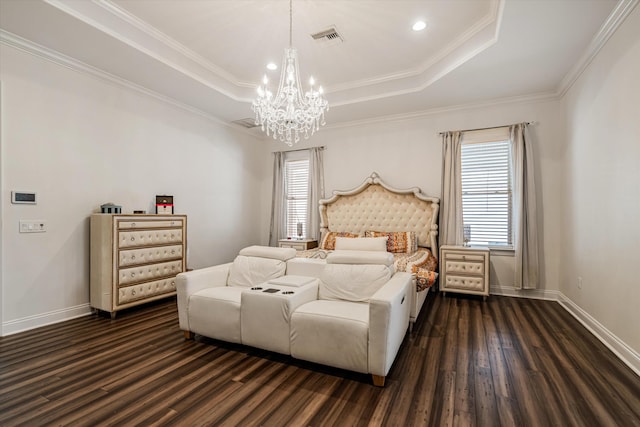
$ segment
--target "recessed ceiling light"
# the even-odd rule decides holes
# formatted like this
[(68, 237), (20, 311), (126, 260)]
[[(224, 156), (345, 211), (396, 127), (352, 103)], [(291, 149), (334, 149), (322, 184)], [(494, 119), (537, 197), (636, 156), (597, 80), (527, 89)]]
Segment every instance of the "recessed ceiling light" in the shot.
[(276, 64), (274, 63), (271, 63), (267, 64), (267, 69), (272, 70), (276, 70), (278, 68)]
[(426, 23), (423, 21), (418, 21), (413, 25), (412, 29), (415, 31), (420, 31), (426, 28)]

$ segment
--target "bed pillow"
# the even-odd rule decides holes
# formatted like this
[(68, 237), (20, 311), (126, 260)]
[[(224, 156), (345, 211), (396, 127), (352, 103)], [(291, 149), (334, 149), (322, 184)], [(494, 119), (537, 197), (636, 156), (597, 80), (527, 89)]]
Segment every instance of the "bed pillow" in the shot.
[(412, 231), (408, 232), (389, 232), (365, 231), (365, 237), (381, 237), (388, 236), (387, 247), (387, 251), (393, 253), (413, 253), (417, 251), (418, 246), (416, 233)]
[(335, 245), (336, 237), (359, 238), (359, 234), (347, 232), (326, 232), (323, 237), (320, 245), (320, 249), (327, 250), (335, 250)]
[(380, 237), (373, 237), (355, 238), (341, 237), (337, 236), (335, 240), (335, 250), (377, 251), (387, 251), (387, 246), (388, 236)]

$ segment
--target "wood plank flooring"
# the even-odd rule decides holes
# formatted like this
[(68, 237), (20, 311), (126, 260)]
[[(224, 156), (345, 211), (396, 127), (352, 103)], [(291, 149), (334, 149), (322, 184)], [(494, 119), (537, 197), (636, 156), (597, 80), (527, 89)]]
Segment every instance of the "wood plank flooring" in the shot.
[(114, 321), (96, 314), (0, 339), (0, 425), (54, 425), (97, 426), (108, 425), (265, 426), (640, 426), (640, 379), (556, 302), (491, 296), (486, 302), (471, 297), (431, 294), (411, 336), (407, 335), (383, 389), (371, 385), (369, 376), (298, 361), (290, 357), (199, 337), (194, 341), (185, 341), (178, 325), (175, 300), (168, 300), (119, 314)]

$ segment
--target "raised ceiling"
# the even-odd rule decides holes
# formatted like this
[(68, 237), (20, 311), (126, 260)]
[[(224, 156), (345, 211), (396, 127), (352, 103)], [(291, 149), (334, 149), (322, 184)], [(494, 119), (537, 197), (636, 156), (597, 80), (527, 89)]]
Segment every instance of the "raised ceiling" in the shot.
[[(324, 86), (330, 106), (326, 121), (336, 124), (380, 117), (410, 115), (455, 106), (517, 98), (553, 96), (562, 91), (608, 32), (639, 0), (429, 0), (425, 1), (377, 0), (293, 0), (293, 44), (298, 50), (303, 78), (312, 74)], [(268, 73), (276, 82), (281, 70), (266, 71), (268, 61), (280, 65), (284, 48), (288, 45), (288, 0), (0, 0), (1, 41), (69, 65), (78, 67), (227, 122), (252, 117), (250, 104), (262, 75)], [(310, 35), (334, 26), (342, 37), (342, 41), (316, 41)], [(427, 22), (427, 29), (416, 33), (410, 28), (418, 18)]]

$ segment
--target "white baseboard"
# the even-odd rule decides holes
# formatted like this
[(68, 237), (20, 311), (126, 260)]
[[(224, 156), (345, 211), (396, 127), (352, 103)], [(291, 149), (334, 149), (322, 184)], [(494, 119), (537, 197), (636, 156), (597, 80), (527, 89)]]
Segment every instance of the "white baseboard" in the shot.
[(640, 377), (640, 355), (585, 311), (563, 294), (562, 292), (554, 290), (541, 290), (537, 289), (527, 290), (523, 290), (512, 287), (503, 287), (498, 286), (490, 288), (490, 294), (496, 295), (556, 301), (585, 327), (620, 359), (624, 363), (630, 368)]
[(2, 330), (0, 336), (5, 336), (44, 326), (84, 316), (91, 314), (90, 305), (88, 303), (36, 315), (26, 317), (9, 321), (2, 324)]
[(624, 342), (589, 314), (559, 291), (558, 302), (597, 338), (606, 346), (624, 363), (628, 366), (640, 377), (640, 354), (630, 347)]
[(513, 297), (517, 297), (535, 299), (558, 301), (559, 291), (550, 290), (532, 289), (520, 289), (513, 287), (508, 287), (494, 286), (490, 288), (490, 295), (497, 295)]

